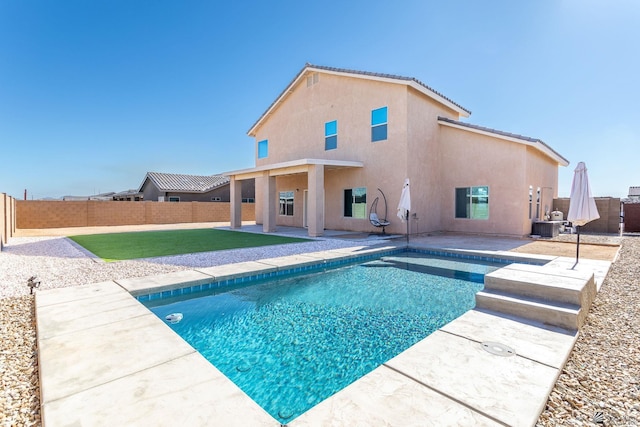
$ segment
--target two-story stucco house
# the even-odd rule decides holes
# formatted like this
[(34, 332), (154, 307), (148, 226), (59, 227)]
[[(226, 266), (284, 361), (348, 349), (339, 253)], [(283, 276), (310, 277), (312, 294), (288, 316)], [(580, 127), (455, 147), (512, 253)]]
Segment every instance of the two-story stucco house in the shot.
[[(307, 64), (250, 129), (248, 134), (255, 138), (255, 168), (224, 173), (231, 178), (231, 227), (240, 227), (240, 181), (255, 178), (257, 223), (267, 232), (275, 231), (277, 225), (308, 227), (309, 236), (321, 236), (324, 229), (363, 231), (375, 230), (369, 220), (370, 204), (384, 192), (387, 202), (388, 233), (406, 233), (406, 227), (395, 214), (405, 177), (411, 181), (410, 234), (443, 231), (521, 236), (530, 234), (532, 221), (543, 217), (557, 195), (558, 166), (568, 166), (568, 161), (540, 140), (461, 122), (471, 112), (414, 78), (332, 68)], [(385, 213), (380, 197), (377, 209), (379, 216)]]

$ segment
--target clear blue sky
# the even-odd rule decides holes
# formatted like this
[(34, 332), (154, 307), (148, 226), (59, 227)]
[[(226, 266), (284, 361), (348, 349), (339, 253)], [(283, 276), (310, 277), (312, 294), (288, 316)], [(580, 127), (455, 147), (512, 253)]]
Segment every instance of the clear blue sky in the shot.
[(29, 199), (137, 189), (147, 171), (205, 175), (254, 166), (254, 141), (245, 133), (306, 63), (415, 77), (473, 112), (467, 122), (542, 139), (572, 163), (559, 171), (559, 196), (569, 196), (573, 170), (580, 160), (586, 163), (594, 196), (625, 197), (629, 186), (640, 185), (640, 3), (636, 0), (539, 0), (379, 1), (375, 0), (271, 1), (0, 0), (0, 191), (21, 199), (26, 188)]

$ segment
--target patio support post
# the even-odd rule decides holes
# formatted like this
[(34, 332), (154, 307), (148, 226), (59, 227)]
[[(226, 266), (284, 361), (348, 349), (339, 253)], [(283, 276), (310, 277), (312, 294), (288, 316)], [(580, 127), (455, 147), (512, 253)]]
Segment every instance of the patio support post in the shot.
[(310, 165), (308, 171), (307, 180), (308, 178), (308, 210), (307, 208), (308, 234), (311, 237), (316, 237), (324, 235), (324, 203), (325, 199), (324, 182), (324, 165)]
[(236, 180), (235, 176), (230, 176), (230, 227), (233, 229), (237, 229), (241, 228), (242, 224), (242, 181)]
[(277, 198), (276, 189), (276, 177), (270, 176), (269, 171), (265, 171), (263, 177), (263, 213), (263, 232), (268, 233), (276, 231), (276, 210), (280, 206), (276, 202)]

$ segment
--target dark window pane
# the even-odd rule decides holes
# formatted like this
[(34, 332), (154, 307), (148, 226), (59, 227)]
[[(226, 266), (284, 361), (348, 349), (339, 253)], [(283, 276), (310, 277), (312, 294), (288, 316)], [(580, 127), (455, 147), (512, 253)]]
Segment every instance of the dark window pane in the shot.
[(382, 140), (386, 140), (387, 138), (387, 124), (373, 127), (372, 126), (371, 133), (372, 142), (380, 141)]
[(455, 193), (455, 218), (469, 218), (469, 196), (468, 198), (469, 188), (456, 188)]
[(326, 137), (325, 140), (325, 150), (329, 150), (336, 149), (337, 147), (337, 135), (333, 135), (335, 136)]
[(344, 190), (344, 216), (347, 217), (352, 217), (352, 190), (350, 189), (346, 189), (348, 190)]

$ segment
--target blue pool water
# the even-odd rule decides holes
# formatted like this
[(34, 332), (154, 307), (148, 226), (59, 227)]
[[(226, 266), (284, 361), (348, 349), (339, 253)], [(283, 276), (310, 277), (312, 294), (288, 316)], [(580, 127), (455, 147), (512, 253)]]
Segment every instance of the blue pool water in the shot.
[(273, 281), (260, 282), (250, 286), (218, 288), (205, 294), (197, 293), (184, 297), (151, 301), (144, 303), (162, 319), (173, 313), (182, 313), (181, 322), (169, 324), (174, 330), (277, 420), (285, 424), (475, 306), (475, 293), (482, 289), (483, 275), (505, 264), (476, 264), (453, 258), (424, 257), (411, 253), (403, 253), (356, 265)]

